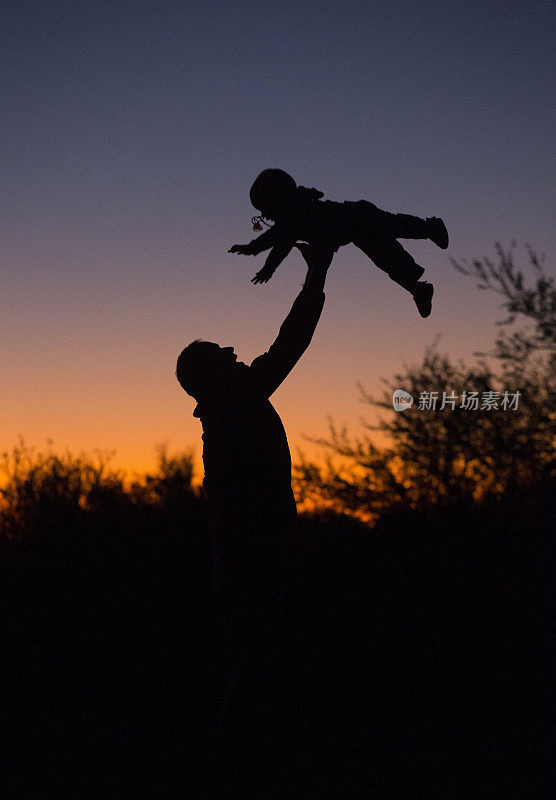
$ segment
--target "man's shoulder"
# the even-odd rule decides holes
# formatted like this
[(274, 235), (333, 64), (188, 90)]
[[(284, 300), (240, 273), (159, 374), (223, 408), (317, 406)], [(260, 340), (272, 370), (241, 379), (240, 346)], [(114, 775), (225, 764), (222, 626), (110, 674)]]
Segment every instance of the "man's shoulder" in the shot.
[(193, 412), (193, 416), (200, 419), (203, 423), (220, 419), (226, 419), (236, 416), (240, 416), (255, 403), (259, 403), (267, 399), (258, 391), (257, 382), (258, 370), (256, 364), (263, 365), (265, 354), (255, 359), (250, 366), (242, 364), (242, 373), (234, 387), (223, 389), (221, 394), (208, 400), (200, 401)]

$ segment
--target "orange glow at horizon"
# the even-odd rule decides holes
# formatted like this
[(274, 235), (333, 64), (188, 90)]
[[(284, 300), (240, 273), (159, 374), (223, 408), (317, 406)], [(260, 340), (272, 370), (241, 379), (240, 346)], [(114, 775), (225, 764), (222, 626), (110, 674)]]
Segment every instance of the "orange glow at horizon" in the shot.
[[(269, 284), (259, 288), (248, 284), (253, 263), (227, 262), (223, 243), (215, 242), (213, 251), (204, 254), (200, 264), (190, 263), (139, 283), (123, 275), (115, 285), (106, 275), (81, 285), (80, 304), (68, 303), (64, 293), (77, 291), (67, 277), (44, 287), (20, 284), (20, 310), (8, 310), (0, 324), (10, 344), (3, 366), (3, 391), (0, 400), (0, 452), (11, 451), (22, 437), (28, 445), (44, 452), (50, 439), (56, 451), (114, 453), (111, 465), (139, 474), (156, 469), (158, 446), (166, 444), (170, 453), (193, 450), (201, 476), (201, 422), (191, 416), (196, 402), (184, 393), (175, 379), (175, 361), (182, 347), (198, 335), (225, 345), (234, 344), (239, 359), (249, 363), (270, 346), (300, 287), (305, 271), (301, 257), (290, 257)], [(434, 314), (426, 321), (418, 316), (410, 298), (353, 247), (337, 254), (327, 281), (325, 308), (311, 345), (289, 377), (271, 399), (284, 424), (295, 464), (298, 449), (314, 460), (323, 452), (307, 440), (327, 437), (329, 417), (355, 435), (361, 433), (360, 418), (373, 422), (377, 414), (371, 406), (361, 403), (357, 382), (377, 398), (383, 394), (381, 380), (403, 370), (403, 362), (420, 363), (425, 349), (441, 333), (440, 350), (465, 359), (494, 338), (494, 319), (498, 318), (497, 300), (481, 294), (474, 326), (469, 326), (469, 309), (478, 306), (477, 290), (465, 277), (446, 269), (444, 255), (437, 253), (430, 271), (436, 286)], [(430, 250), (422, 243), (411, 243), (414, 254), (420, 246), (432, 261)]]

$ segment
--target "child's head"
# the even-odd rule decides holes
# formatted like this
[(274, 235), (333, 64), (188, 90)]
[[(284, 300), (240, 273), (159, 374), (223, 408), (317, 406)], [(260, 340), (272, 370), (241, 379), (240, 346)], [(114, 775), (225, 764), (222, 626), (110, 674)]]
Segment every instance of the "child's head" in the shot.
[(266, 169), (258, 175), (250, 190), (250, 199), (254, 207), (261, 212), (264, 217), (272, 219), (274, 214), (293, 200), (297, 186), (295, 180), (285, 171), (278, 169)]

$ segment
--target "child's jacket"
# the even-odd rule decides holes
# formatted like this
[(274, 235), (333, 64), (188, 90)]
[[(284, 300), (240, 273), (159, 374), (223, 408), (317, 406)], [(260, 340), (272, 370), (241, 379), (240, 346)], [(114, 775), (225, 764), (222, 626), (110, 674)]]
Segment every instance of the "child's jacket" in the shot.
[(336, 251), (342, 246), (357, 239), (359, 232), (368, 231), (373, 217), (379, 215), (380, 211), (377, 207), (365, 200), (354, 202), (341, 202), (315, 200), (294, 203), (276, 219), (274, 226), (249, 243), (249, 253), (255, 255), (268, 249), (273, 249), (272, 267), (275, 268), (288, 254), (297, 241), (302, 241), (310, 244), (317, 243), (321, 246)]

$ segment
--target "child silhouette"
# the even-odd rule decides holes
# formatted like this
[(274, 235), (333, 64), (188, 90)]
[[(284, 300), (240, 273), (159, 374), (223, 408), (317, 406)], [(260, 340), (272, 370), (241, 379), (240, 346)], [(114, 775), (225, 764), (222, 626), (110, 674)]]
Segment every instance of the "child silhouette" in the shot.
[(254, 230), (261, 230), (264, 219), (274, 221), (274, 225), (247, 245), (233, 245), (228, 252), (246, 255), (256, 255), (266, 250), (270, 251), (263, 268), (251, 279), (254, 284), (267, 282), (298, 240), (306, 243), (322, 252), (335, 252), (342, 246), (352, 242), (396, 282), (411, 293), (422, 317), (429, 317), (432, 307), (433, 285), (420, 279), (424, 271), (396, 239), (400, 238), (429, 239), (443, 249), (448, 248), (448, 234), (443, 220), (436, 217), (423, 219), (410, 215), (389, 213), (364, 200), (353, 202), (322, 201), (323, 193), (316, 189), (299, 186), (289, 174), (279, 169), (266, 169), (257, 177), (250, 190), (250, 198), (254, 207), (261, 212), (261, 216), (253, 218)]

